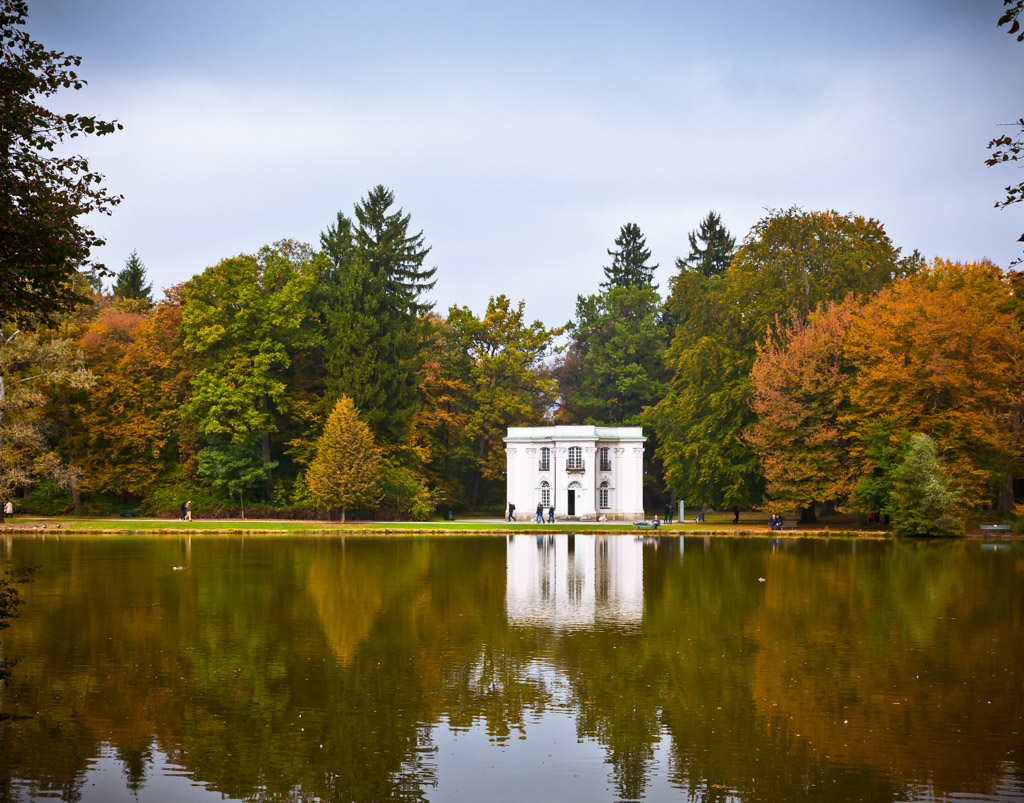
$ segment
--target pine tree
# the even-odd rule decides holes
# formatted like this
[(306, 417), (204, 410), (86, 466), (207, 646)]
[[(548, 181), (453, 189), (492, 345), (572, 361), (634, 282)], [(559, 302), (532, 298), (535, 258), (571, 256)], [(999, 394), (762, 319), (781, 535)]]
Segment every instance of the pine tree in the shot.
[(621, 227), (619, 236), (614, 242), (618, 250), (608, 249), (607, 254), (612, 257), (612, 265), (603, 267), (607, 281), (600, 284), (603, 289), (615, 287), (638, 287), (651, 286), (657, 290), (657, 286), (652, 284), (654, 271), (659, 265), (646, 265), (652, 254), (647, 248), (645, 237), (636, 223), (627, 223)]
[(362, 422), (351, 398), (343, 396), (336, 404), (325, 425), (323, 433), (317, 444), (316, 454), (306, 473), (305, 480), (311, 497), (317, 506), (331, 510), (340, 509), (344, 523), (347, 509), (373, 507), (379, 499), (380, 456), (369, 427)]
[(125, 267), (117, 274), (112, 290), (114, 297), (128, 299), (139, 299), (145, 301), (148, 306), (152, 306), (152, 283), (146, 284), (146, 271), (145, 266), (139, 258), (137, 253), (134, 249), (125, 263)]
[(354, 209), (355, 220), (339, 212), (335, 223), (321, 235), (321, 244), (330, 261), (319, 281), (317, 305), (326, 330), (324, 353), (329, 398), (352, 397), (382, 446), (391, 447), (404, 441), (419, 404), (418, 389), (423, 359), (419, 341), (423, 330), (422, 316), (433, 307), (421, 297), (435, 285), (432, 279), (436, 269), (423, 266), (430, 249), (424, 245), (423, 233), (409, 234), (410, 215), (389, 211), (395, 199), (391, 191), (378, 184)]
[(690, 253), (686, 259), (677, 260), (677, 268), (687, 269), (701, 273), (706, 276), (722, 275), (729, 266), (735, 247), (735, 239), (721, 223), (721, 217), (712, 210), (701, 223), (699, 229), (689, 233)]

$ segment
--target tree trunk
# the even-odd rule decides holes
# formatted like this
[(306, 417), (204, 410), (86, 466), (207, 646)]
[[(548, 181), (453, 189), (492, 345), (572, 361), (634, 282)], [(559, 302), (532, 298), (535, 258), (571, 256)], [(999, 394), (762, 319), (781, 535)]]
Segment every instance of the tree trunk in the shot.
[(346, 509), (343, 507), (341, 511), (341, 523), (345, 524), (346, 520)]
[(815, 515), (814, 507), (813, 503), (806, 507), (798, 507), (799, 517), (799, 523), (804, 524), (817, 524), (817, 519)]
[[(71, 435), (71, 418), (69, 405), (67, 399), (67, 392), (65, 389), (61, 394), (61, 401), (62, 411), (65, 427), (65, 460), (70, 468), (72, 460)], [(73, 503), (73, 508), (76, 515), (80, 513), (81, 506), (80, 491), (78, 484), (78, 479), (76, 475), (72, 476), (70, 489)]]
[(478, 507), (479, 494), (482, 475), (480, 464), (486, 451), (486, 441), (482, 434), (478, 437), (477, 452), (477, 465), (474, 474), (472, 489), (472, 506), (474, 510)]
[(1014, 505), (1013, 475), (1006, 475), (1002, 481), (999, 492), (998, 510), (1002, 513), (1008, 513), (1013, 511)]
[(264, 432), (261, 440), (263, 460), (266, 472), (265, 483), (265, 490), (268, 502), (273, 502), (273, 479), (271, 465), (271, 460), (270, 437), (269, 433)]

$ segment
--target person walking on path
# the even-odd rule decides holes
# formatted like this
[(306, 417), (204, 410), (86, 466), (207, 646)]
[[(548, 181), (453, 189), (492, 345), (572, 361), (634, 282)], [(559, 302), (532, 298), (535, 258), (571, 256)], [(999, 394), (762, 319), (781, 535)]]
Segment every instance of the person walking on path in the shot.
[(510, 502), (508, 506), (508, 517), (507, 519), (510, 523), (516, 521), (515, 514), (515, 504)]
[(4, 506), (4, 514), (6, 518), (13, 518), (13, 504), (9, 499)]
[(536, 510), (536, 523), (544, 523), (543, 512), (543, 507), (541, 502), (538, 502)]
[(185, 510), (185, 521), (192, 521), (191, 501), (189, 499), (185, 504), (184, 508)]
[(180, 520), (183, 521), (185, 520), (186, 512), (186, 503), (183, 502), (180, 507)]
[(664, 515), (664, 523), (668, 524), (671, 523), (672, 513), (673, 512), (671, 503), (667, 503), (665, 506)]
[(548, 515), (548, 523), (554, 523), (555, 507), (552, 503), (549, 508)]
[(734, 517), (733, 524), (739, 524), (740, 509), (738, 505), (735, 505), (733, 508)]

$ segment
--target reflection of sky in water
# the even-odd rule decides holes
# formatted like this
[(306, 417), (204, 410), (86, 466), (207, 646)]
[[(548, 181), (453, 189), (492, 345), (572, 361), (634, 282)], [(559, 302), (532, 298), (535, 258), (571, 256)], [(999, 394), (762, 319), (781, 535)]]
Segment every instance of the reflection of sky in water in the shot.
[[(552, 696), (547, 710), (529, 713), (522, 732), (514, 731), (509, 737), (498, 738), (488, 733), (485, 723), (475, 723), (463, 728), (445, 721), (433, 729), (429, 740), (433, 754), (425, 762), (433, 765), (436, 783), (424, 788), (425, 797), (433, 803), (441, 801), (596, 801), (619, 800), (607, 749), (595, 740), (577, 735), (578, 704), (562, 674), (554, 668), (535, 661), (527, 671), (530, 676), (543, 682)], [(669, 780), (671, 765), (669, 755), (670, 737), (664, 732), (648, 763), (643, 801), (675, 801), (687, 799), (686, 791), (672, 786)], [(721, 796), (720, 803), (727, 803), (734, 798)]]
[[(97, 758), (91, 760), (83, 780), (76, 790), (79, 803), (187, 803), (221, 802), (235, 800), (194, 781), (187, 772), (175, 764), (160, 750), (151, 747), (145, 751), (145, 776), (138, 788), (133, 791), (128, 786), (125, 765), (110, 745), (105, 745)], [(60, 789), (40, 791), (32, 786), (15, 781), (13, 785), (13, 800), (25, 802), (63, 799)]]
[(643, 612), (643, 542), (628, 536), (547, 534), (510, 536), (507, 543), (506, 613), (510, 624), (566, 630), (586, 629), (595, 626), (636, 627), (641, 623)]

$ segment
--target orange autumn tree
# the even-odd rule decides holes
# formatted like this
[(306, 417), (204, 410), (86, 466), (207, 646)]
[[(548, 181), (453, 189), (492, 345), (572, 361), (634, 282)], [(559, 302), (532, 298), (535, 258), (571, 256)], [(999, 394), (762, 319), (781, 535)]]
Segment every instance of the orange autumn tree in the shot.
[(767, 501), (810, 510), (814, 504), (832, 501), (840, 503), (848, 497), (853, 487), (847, 440), (840, 427), (840, 415), (847, 408), (851, 372), (843, 360), (844, 340), (854, 317), (855, 303), (852, 299), (842, 304), (829, 304), (814, 311), (806, 322), (798, 321), (788, 326), (778, 326), (757, 348), (757, 355), (751, 373), (752, 386), (751, 407), (758, 417), (745, 434), (745, 440), (757, 454), (765, 476)]
[(161, 475), (178, 461), (179, 422), (177, 410), (187, 396), (190, 375), (182, 347), (180, 300), (174, 287), (166, 292), (166, 298), (149, 312), (130, 302), (104, 307), (86, 327), (79, 340), (88, 366), (98, 378), (95, 386), (75, 404), (73, 447), (75, 462), (82, 472), (81, 487), (86, 492), (144, 497), (161, 479)]
[[(1020, 457), (1019, 435), (1014, 434), (1014, 410), (1018, 416), (1024, 353), (1020, 322), (1015, 318), (1011, 285), (1000, 269), (987, 261), (964, 264), (937, 259), (924, 270), (881, 291), (863, 307), (852, 323), (846, 343), (845, 357), (857, 373), (850, 390), (850, 411), (845, 420), (852, 444), (851, 457), (863, 482), (882, 473), (891, 477), (910, 433), (925, 433), (935, 440), (947, 474), (968, 507), (988, 502)], [(892, 464), (879, 470), (879, 441)], [(884, 510), (889, 492), (884, 487), (876, 495)]]

